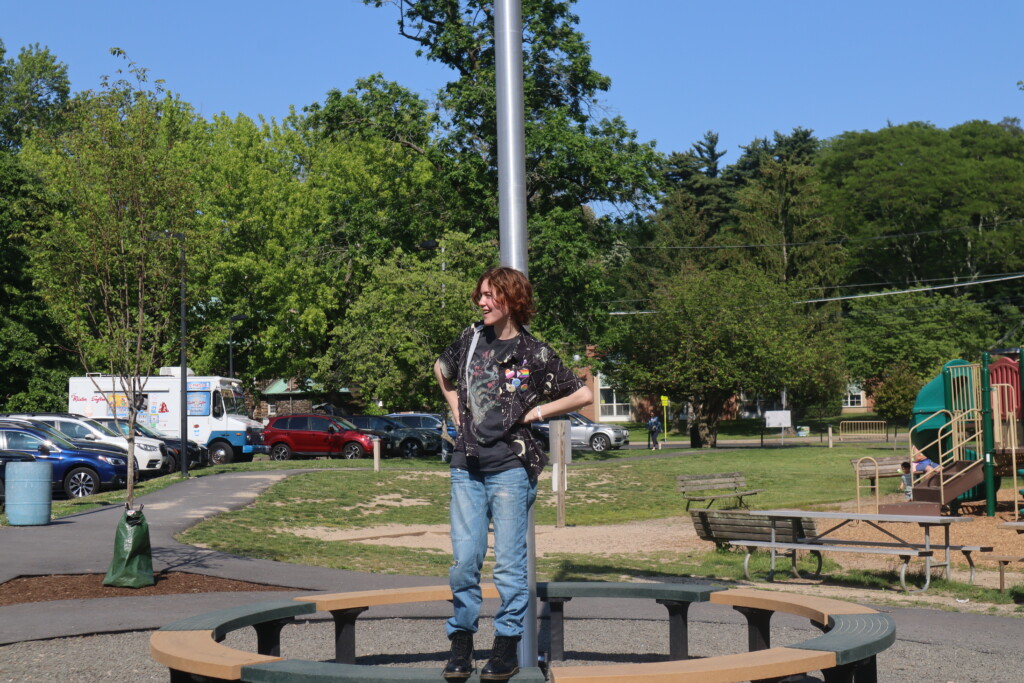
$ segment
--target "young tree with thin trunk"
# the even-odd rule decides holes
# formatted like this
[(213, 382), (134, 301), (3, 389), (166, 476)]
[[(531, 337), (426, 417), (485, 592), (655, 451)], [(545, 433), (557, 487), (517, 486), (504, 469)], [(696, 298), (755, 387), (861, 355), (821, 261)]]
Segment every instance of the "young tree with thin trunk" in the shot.
[[(181, 271), (178, 241), (159, 237), (186, 236), (194, 219), (194, 191), (181, 147), (192, 121), (192, 113), (159, 87), (148, 88), (145, 70), (128, 61), (126, 76), (134, 80), (104, 78), (100, 91), (80, 94), (71, 105), (67, 126), (56, 136), (38, 136), (28, 141), (23, 152), (27, 165), (43, 179), (46, 222), (32, 244), (31, 263), (35, 283), (54, 318), (63, 326), (86, 372), (110, 375), (95, 382), (112, 406), (121, 399), (127, 409), (129, 455), (127, 503), (134, 504), (134, 429), (147, 378), (165, 358), (175, 357)], [(111, 52), (124, 59), (120, 49)]]

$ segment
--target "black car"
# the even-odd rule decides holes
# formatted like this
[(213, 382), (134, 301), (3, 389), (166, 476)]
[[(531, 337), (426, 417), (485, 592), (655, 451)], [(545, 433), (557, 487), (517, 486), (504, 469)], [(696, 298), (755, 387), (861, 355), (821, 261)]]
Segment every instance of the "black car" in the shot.
[(350, 422), (360, 430), (382, 438), (382, 448), (386, 448), (390, 454), (398, 454), (406, 458), (418, 457), (426, 453), (435, 453), (441, 450), (441, 441), (439, 433), (432, 430), (410, 428), (388, 417), (367, 415), (344, 416)]

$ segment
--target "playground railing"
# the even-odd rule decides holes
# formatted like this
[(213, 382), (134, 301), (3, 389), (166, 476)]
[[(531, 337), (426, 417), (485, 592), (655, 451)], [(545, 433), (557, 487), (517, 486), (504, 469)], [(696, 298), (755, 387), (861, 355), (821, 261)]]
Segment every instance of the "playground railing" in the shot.
[[(970, 409), (959, 412), (937, 430), (937, 438), (919, 450), (926, 451), (933, 446), (937, 446), (939, 453), (938, 470), (940, 497), (945, 500), (945, 488), (954, 482), (965, 477), (976, 468), (983, 466), (983, 433), (981, 427), (981, 410)], [(968, 466), (950, 473), (948, 466), (957, 461), (968, 461), (967, 453), (972, 447), (975, 457)], [(916, 485), (935, 473), (915, 473), (912, 482)]]
[(1018, 467), (1016, 456), (1018, 441), (1018, 435), (1017, 428), (1018, 424), (1017, 415), (1019, 411), (1019, 402), (1016, 387), (1010, 384), (992, 384), (992, 401), (995, 430), (995, 449), (1000, 450), (1010, 449), (1011, 455), (1013, 486), (1014, 516), (1015, 520), (1020, 520), (1021, 503)]
[(887, 423), (884, 421), (877, 421), (862, 420), (858, 421), (841, 421), (839, 424), (839, 441), (861, 438), (867, 438), (872, 439), (876, 438), (888, 441), (888, 436)]

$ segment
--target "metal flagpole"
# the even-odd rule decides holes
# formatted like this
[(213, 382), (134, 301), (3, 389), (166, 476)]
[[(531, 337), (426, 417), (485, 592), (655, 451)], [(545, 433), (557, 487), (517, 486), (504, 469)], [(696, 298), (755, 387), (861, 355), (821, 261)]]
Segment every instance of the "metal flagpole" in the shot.
[[(500, 257), (502, 265), (514, 268), (528, 275), (525, 171), (525, 135), (523, 91), (522, 16), (520, 0), (495, 0), (496, 95), (498, 148), (499, 218)], [(537, 638), (535, 522), (533, 507), (529, 511), (527, 533), (527, 576), (529, 591), (526, 613), (524, 617), (524, 633), (518, 645), (518, 658), (521, 666), (536, 666), (538, 660)]]

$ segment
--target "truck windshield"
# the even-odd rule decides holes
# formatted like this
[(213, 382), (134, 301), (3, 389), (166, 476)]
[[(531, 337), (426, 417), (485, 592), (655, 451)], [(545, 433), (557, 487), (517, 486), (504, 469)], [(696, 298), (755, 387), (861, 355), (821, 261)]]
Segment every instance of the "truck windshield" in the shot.
[(243, 394), (235, 390), (231, 387), (222, 387), (222, 396), (226, 414), (241, 415), (246, 415), (245, 403)]

